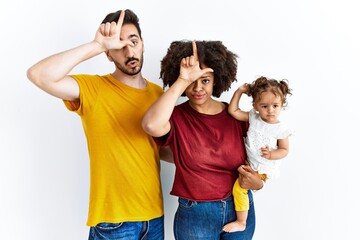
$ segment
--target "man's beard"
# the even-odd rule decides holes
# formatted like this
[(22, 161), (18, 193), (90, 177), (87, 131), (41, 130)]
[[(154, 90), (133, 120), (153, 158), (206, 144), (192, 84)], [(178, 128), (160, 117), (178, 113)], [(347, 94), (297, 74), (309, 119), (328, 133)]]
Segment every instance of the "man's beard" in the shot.
[[(128, 59), (125, 63), (125, 65), (118, 64), (120, 63), (115, 61), (114, 60), (115, 65), (119, 70), (125, 74), (132, 76), (138, 74), (140, 72), (141, 72), (143, 64), (143, 54), (140, 59), (134, 58)], [(134, 60), (137, 60), (139, 64), (135, 67), (129, 70), (126, 67), (127, 63)]]

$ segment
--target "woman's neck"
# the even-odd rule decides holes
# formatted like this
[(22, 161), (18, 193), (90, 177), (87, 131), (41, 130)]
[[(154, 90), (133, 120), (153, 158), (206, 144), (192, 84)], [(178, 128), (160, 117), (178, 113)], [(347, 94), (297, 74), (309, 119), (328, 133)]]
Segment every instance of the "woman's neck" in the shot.
[(215, 100), (211, 98), (212, 99), (203, 104), (194, 104), (193, 102), (189, 101), (189, 105), (196, 111), (200, 113), (210, 115), (214, 115), (219, 113), (223, 111), (225, 107), (225, 104), (221, 102)]

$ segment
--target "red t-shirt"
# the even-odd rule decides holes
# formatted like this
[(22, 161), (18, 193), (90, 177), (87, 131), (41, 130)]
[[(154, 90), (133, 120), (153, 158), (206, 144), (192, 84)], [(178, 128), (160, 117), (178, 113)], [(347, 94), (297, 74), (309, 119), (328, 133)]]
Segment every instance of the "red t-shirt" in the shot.
[(232, 187), (238, 176), (237, 168), (245, 162), (246, 156), (244, 142), (244, 138), (247, 128), (247, 123), (238, 121), (228, 114), (228, 104), (226, 103), (226, 107), (221, 113), (213, 115), (208, 115), (197, 112), (191, 107), (187, 101), (175, 107), (170, 120), (171, 128), (170, 132), (166, 135), (155, 140), (161, 145), (169, 145), (173, 152), (174, 156), (174, 161), (176, 166), (175, 177), (171, 193), (173, 195), (191, 200), (200, 201), (217, 201), (227, 198), (232, 192)]

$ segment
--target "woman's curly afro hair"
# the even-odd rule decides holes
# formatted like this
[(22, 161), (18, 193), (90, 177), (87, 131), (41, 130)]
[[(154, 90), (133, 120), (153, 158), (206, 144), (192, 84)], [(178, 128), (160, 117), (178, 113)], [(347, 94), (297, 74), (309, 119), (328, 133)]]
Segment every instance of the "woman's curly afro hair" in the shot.
[[(237, 67), (237, 55), (226, 48), (221, 41), (196, 41), (198, 56), (200, 65), (203, 65), (214, 70), (214, 86), (212, 96), (219, 97), (224, 91), (228, 91), (234, 81), (236, 81)], [(192, 41), (182, 40), (184, 41), (176, 41), (172, 42), (166, 54), (161, 62), (161, 66), (160, 77), (163, 81), (163, 88), (167, 86), (171, 87), (178, 77), (180, 72), (180, 63), (183, 58), (193, 55), (192, 45)], [(185, 96), (184, 92), (182, 96)]]

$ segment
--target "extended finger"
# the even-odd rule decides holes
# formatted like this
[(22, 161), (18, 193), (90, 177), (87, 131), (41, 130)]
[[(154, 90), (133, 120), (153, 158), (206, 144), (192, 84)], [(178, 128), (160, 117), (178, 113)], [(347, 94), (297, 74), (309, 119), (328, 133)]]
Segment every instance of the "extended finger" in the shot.
[(121, 26), (122, 26), (125, 15), (125, 10), (121, 10), (121, 12), (119, 18), (117, 22), (116, 28), (118, 31), (119, 33), (121, 30)]
[(195, 62), (196, 61), (198, 61), (198, 57), (197, 48), (196, 41), (192, 41), (193, 54)]

